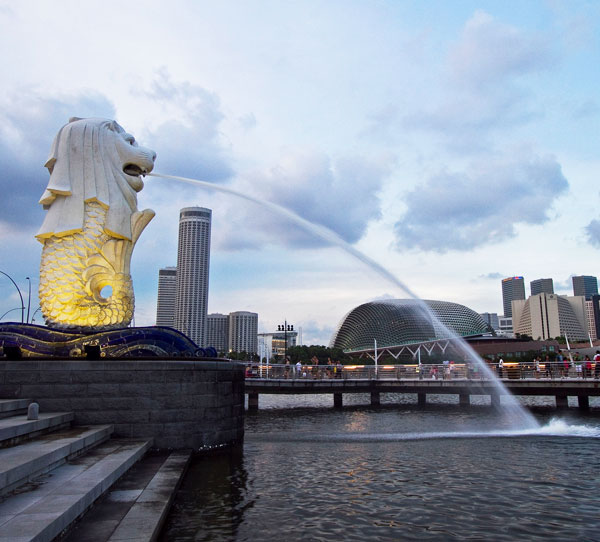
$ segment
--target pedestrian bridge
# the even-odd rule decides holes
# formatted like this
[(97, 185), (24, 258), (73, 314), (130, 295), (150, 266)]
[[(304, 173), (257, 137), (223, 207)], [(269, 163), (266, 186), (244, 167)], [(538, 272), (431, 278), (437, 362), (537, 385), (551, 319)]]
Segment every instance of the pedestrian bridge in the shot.
[[(475, 371), (463, 364), (456, 364), (450, 371), (446, 365), (424, 366), (427, 370), (419, 370), (419, 366), (348, 366), (335, 370), (322, 366), (305, 366), (298, 371), (287, 366), (258, 366), (250, 367), (245, 379), (245, 391), (248, 395), (248, 410), (258, 410), (260, 394), (333, 394), (335, 407), (343, 406), (343, 393), (370, 393), (372, 405), (379, 405), (381, 393), (416, 394), (419, 405), (426, 405), (428, 394), (445, 394), (458, 395), (460, 405), (469, 405), (471, 395), (489, 395), (492, 405), (499, 405), (503, 390), (496, 385), (496, 379), (485, 372)], [(586, 374), (585, 378), (575, 370), (563, 372), (559, 368), (543, 367), (530, 369), (525, 366), (515, 368), (513, 364), (502, 370), (501, 380), (507, 391), (517, 396), (554, 396), (557, 407), (568, 407), (568, 397), (577, 397), (579, 409), (589, 409), (589, 396), (600, 396), (600, 378), (594, 378), (594, 373)], [(432, 373), (434, 366), (438, 370)]]

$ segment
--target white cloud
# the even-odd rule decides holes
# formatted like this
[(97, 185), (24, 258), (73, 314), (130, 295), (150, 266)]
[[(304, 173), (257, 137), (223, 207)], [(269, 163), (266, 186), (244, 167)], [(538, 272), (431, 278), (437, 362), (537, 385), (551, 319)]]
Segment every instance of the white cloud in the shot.
[(541, 224), (551, 219), (550, 212), (555, 199), (567, 190), (568, 183), (561, 170), (560, 166), (553, 157), (522, 153), (507, 157), (489, 158), (474, 163), (464, 173), (442, 171), (406, 194), (407, 211), (395, 225), (396, 245), (397, 250), (414, 249), (443, 253), (449, 250), (467, 251), (482, 245), (501, 242), (516, 235), (517, 224)]

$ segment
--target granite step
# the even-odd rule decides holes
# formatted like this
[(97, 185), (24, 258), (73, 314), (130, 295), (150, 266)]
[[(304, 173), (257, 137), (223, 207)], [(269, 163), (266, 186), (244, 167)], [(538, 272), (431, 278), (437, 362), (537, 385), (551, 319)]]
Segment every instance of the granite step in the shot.
[(186, 471), (191, 457), (191, 451), (158, 452), (153, 451), (135, 466), (121, 479), (111, 489), (73, 528), (66, 537), (61, 538), (61, 542), (97, 542), (152, 541), (157, 539), (170, 508), (175, 494)]
[(102, 425), (98, 426), (88, 426), (74, 427), (38, 437), (34, 440), (19, 444), (13, 447), (0, 449), (0, 495), (3, 495), (35, 477), (88, 450), (92, 447), (108, 439), (113, 431), (113, 425)]
[(33, 401), (30, 399), (0, 399), (0, 419), (13, 415), (26, 413), (29, 405)]
[(97, 446), (84, 456), (68, 462), (33, 480), (8, 496), (0, 504), (0, 542), (51, 542), (79, 517), (148, 451), (153, 442), (127, 439), (112, 439)]
[(68, 427), (74, 418), (74, 413), (70, 412), (62, 413), (40, 413), (37, 420), (27, 420), (27, 414), (8, 417), (0, 419), (0, 448), (12, 446), (21, 442), (51, 431), (62, 429)]

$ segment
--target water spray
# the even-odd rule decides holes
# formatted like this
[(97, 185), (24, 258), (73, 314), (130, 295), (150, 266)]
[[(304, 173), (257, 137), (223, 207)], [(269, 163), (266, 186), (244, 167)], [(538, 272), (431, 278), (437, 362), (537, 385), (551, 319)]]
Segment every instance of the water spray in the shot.
[(488, 366), (468, 344), (445, 326), (427, 305), (402, 282), (394, 275), (380, 264), (363, 253), (345, 241), (333, 231), (321, 225), (315, 224), (284, 207), (269, 201), (255, 197), (228, 187), (196, 179), (153, 172), (147, 174), (149, 176), (178, 181), (231, 195), (264, 207), (296, 224), (306, 231), (331, 244), (337, 246), (356, 259), (367, 266), (419, 304), (420, 308), (428, 315), (432, 322), (446, 333), (448, 337), (456, 338), (464, 355), (477, 363), (482, 372), (502, 390), (502, 394), (507, 398), (511, 412), (519, 420), (516, 420), (520, 428), (536, 428), (540, 427), (535, 419), (518, 401), (495, 376)]

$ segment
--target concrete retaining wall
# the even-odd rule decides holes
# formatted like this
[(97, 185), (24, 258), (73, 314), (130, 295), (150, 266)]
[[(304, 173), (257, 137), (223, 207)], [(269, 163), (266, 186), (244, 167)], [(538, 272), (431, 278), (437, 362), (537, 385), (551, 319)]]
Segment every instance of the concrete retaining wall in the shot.
[(40, 403), (40, 411), (74, 411), (76, 425), (114, 423), (116, 437), (154, 437), (154, 446), (160, 448), (190, 448), (197, 450), (204, 447), (236, 444), (243, 441), (244, 393), (244, 371), (242, 366), (230, 361), (203, 361), (181, 360), (166, 361), (138, 360), (133, 361), (113, 360), (90, 361), (24, 360), (0, 362), (0, 398), (28, 398)]

